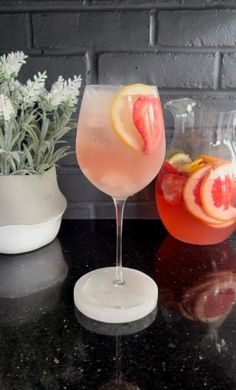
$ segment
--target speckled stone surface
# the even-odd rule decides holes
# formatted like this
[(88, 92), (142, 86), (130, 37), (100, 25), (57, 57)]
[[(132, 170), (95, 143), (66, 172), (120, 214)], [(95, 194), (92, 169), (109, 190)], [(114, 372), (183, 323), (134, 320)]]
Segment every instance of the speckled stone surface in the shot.
[(114, 265), (115, 243), (115, 222), (110, 220), (97, 221), (64, 221), (57, 240), (41, 250), (20, 256), (0, 255), (1, 274), (0, 285), (0, 390), (109, 390), (206, 389), (211, 390), (236, 389), (236, 309), (234, 305), (236, 262), (236, 236), (217, 246), (200, 247), (181, 243), (173, 239), (167, 234), (160, 221), (126, 220), (124, 226), (124, 265), (142, 270), (155, 279), (159, 286), (159, 297), (158, 310), (139, 322), (117, 326), (105, 325), (85, 318), (75, 311), (73, 300), (73, 288), (77, 279), (85, 273), (99, 267)]

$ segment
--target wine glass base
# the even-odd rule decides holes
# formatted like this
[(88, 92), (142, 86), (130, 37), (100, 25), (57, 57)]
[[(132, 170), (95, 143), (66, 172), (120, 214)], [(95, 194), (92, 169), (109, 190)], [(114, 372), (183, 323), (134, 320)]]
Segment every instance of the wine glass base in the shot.
[(137, 270), (123, 267), (123, 272), (125, 283), (124, 285), (118, 285), (114, 284), (115, 267), (108, 267), (92, 271), (86, 274), (77, 281), (74, 288), (74, 303), (78, 310), (86, 316), (95, 320), (108, 323), (123, 323), (135, 321), (146, 316), (156, 308), (158, 295), (158, 289), (156, 283), (147, 275)]
[(79, 311), (75, 308), (75, 316), (77, 320), (83, 327), (91, 332), (102, 335), (113, 336), (134, 335), (132, 334), (138, 333), (149, 327), (153, 323), (156, 318), (157, 312), (157, 307), (150, 313), (146, 316), (138, 320), (130, 322), (124, 323), (109, 323), (105, 322), (97, 321), (86, 316)]

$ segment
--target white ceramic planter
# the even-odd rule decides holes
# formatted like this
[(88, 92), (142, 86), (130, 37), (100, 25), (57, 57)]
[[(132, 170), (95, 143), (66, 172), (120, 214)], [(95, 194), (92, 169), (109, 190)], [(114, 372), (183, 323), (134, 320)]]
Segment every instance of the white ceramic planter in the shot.
[(31, 251), (39, 248), (51, 242), (56, 236), (60, 227), (62, 216), (66, 208), (66, 200), (60, 191), (58, 187), (55, 167), (39, 175), (18, 175), (0, 176), (0, 253), (11, 254), (21, 253)]

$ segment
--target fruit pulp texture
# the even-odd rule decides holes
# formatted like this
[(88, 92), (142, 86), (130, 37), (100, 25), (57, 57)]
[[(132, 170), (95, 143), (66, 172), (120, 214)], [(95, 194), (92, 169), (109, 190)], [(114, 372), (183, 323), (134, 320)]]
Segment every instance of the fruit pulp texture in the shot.
[(153, 180), (160, 169), (164, 159), (165, 149), (165, 140), (163, 135), (159, 146), (154, 152), (148, 155), (142, 151), (138, 151), (125, 144), (119, 137), (112, 127), (110, 116), (110, 107), (113, 99), (118, 90), (117, 88), (108, 88), (103, 91), (90, 90), (84, 97), (81, 108), (77, 132), (76, 151), (78, 162), (82, 171), (85, 175), (97, 188), (116, 199), (125, 199), (130, 196), (141, 190)]
[[(165, 200), (160, 185), (160, 180), (157, 180), (156, 193), (156, 201), (159, 214), (162, 221), (169, 233), (174, 237), (184, 242), (199, 245), (208, 245), (220, 243), (230, 236), (236, 227), (236, 222), (220, 227), (219, 224), (213, 226), (202, 221), (187, 210), (182, 195), (176, 204), (171, 204)], [(165, 175), (164, 168), (159, 173)]]

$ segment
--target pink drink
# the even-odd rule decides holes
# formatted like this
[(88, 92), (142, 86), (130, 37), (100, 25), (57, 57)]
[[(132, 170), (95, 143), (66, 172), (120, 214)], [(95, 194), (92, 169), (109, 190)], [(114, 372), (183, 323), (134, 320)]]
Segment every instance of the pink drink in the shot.
[[(110, 108), (114, 97), (122, 87), (100, 86), (92, 86), (85, 91), (80, 113), (77, 135), (76, 151), (79, 164), (82, 171), (89, 180), (93, 184), (102, 191), (117, 199), (125, 199), (141, 190), (153, 180), (160, 168), (164, 159), (165, 149), (165, 138), (163, 133), (159, 146), (154, 153), (146, 154), (141, 150), (136, 150), (125, 144), (113, 128), (110, 116)], [(127, 126), (132, 126), (131, 119), (127, 115)], [(129, 98), (126, 98), (127, 108), (127, 113), (129, 110)]]

